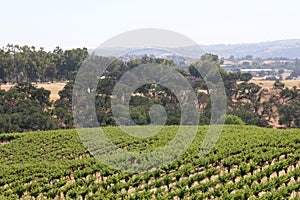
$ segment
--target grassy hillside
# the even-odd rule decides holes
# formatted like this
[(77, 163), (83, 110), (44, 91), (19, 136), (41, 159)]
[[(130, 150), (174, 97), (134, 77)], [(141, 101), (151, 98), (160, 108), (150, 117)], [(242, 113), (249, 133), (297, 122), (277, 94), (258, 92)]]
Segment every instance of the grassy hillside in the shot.
[[(223, 134), (211, 153), (203, 158), (198, 158), (198, 152), (207, 127), (201, 127), (193, 143), (184, 156), (165, 168), (140, 174), (126, 173), (108, 168), (91, 156), (84, 148), (75, 130), (65, 130), (4, 135), (0, 135), (0, 161), (1, 165), (0, 176), (0, 199), (105, 199), (210, 199), (214, 198), (233, 199), (258, 198), (266, 199), (295, 198), (300, 195), (300, 130), (277, 130), (246, 126), (225, 126)], [(172, 130), (175, 134), (178, 127), (170, 125), (166, 130), (150, 139), (127, 140), (131, 138), (124, 135), (114, 127), (104, 128), (108, 135), (118, 146), (128, 150), (140, 149), (141, 150), (154, 149), (166, 144), (173, 137)]]

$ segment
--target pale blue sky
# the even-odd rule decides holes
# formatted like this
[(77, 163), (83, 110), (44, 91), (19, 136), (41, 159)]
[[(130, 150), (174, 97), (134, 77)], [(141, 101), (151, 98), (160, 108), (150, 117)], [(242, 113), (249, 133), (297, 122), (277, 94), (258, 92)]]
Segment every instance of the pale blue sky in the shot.
[(243, 43), (275, 40), (280, 39), (293, 39), (300, 38), (300, 0), (195, 0), (80, 0), (0, 0), (0, 16), (1, 20), (0, 37), (0, 47), (4, 46), (8, 43), (26, 45), (42, 46), (52, 50), (56, 45), (64, 48), (83, 47), (94, 48), (114, 35), (127, 31), (140, 28), (160, 28), (169, 29), (183, 34), (201, 44), (230, 43)]

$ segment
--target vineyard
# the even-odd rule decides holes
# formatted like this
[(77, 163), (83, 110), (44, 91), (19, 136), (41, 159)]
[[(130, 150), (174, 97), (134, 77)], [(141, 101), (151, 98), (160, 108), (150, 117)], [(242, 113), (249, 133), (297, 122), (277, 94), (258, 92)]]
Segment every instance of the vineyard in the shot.
[[(211, 152), (203, 158), (199, 157), (200, 148), (208, 127), (200, 126), (196, 136), (188, 151), (174, 162), (161, 169), (153, 169), (149, 172), (133, 173), (116, 170), (106, 166), (92, 156), (85, 148), (80, 140), (76, 130), (64, 130), (40, 132), (5, 134), (0, 135), (0, 160), (1, 164), (0, 177), (0, 199), (258, 199), (300, 199), (300, 131), (296, 129), (278, 130), (248, 126), (232, 126), (224, 126), (223, 133), (218, 142)], [(147, 152), (158, 149), (170, 142), (178, 130), (178, 126), (166, 126), (158, 134), (152, 137), (135, 139), (122, 133), (117, 127), (108, 127), (102, 128), (109, 139), (121, 148), (131, 151)]]

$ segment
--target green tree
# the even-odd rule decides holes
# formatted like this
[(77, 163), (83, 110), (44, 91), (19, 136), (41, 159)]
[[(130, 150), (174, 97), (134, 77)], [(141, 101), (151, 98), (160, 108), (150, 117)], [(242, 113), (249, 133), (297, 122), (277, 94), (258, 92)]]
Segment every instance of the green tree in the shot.
[(226, 114), (225, 123), (225, 124), (229, 124), (240, 125), (245, 125), (245, 121), (244, 123), (243, 120), (237, 116), (233, 115), (229, 115), (231, 114), (227, 115)]
[(39, 89), (29, 84), (22, 83), (7, 91), (8, 92), (2, 91), (0, 93), (1, 102), (0, 100), (0, 115), (1, 113), (0, 121), (1, 127), (0, 132), (12, 132), (35, 131), (54, 129), (58, 128), (56, 120), (52, 118), (51, 113), (48, 107), (51, 107), (51, 103), (49, 100), (50, 91), (44, 90), (43, 88)]

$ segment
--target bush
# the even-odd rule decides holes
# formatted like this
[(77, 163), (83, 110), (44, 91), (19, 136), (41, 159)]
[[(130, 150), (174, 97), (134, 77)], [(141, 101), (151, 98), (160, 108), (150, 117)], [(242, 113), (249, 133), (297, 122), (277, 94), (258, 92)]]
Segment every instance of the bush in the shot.
[(237, 117), (239, 116), (231, 115), (230, 114), (226, 116), (225, 120), (225, 124), (229, 124), (240, 125), (245, 125), (245, 123), (241, 118)]
[(231, 111), (231, 114), (235, 116), (237, 116), (241, 119), (247, 124), (245, 125), (253, 125), (261, 127), (269, 127), (269, 126), (268, 122), (264, 119), (259, 118), (259, 117), (254, 114), (250, 112), (243, 111), (239, 111), (235, 110), (237, 111)]

